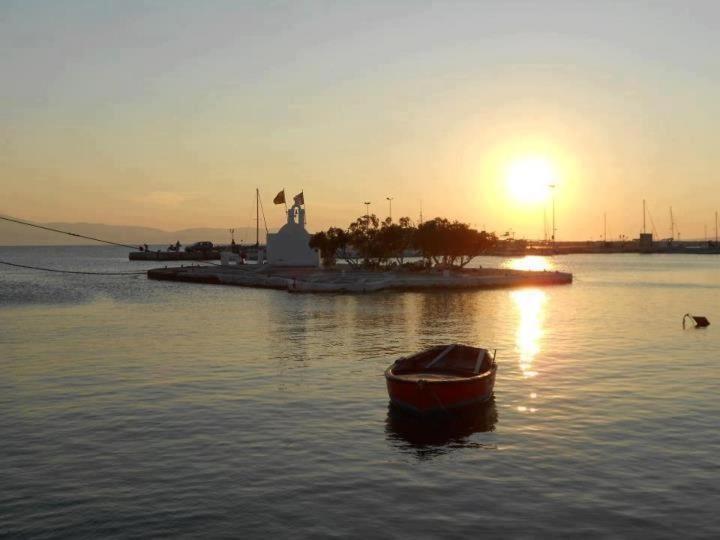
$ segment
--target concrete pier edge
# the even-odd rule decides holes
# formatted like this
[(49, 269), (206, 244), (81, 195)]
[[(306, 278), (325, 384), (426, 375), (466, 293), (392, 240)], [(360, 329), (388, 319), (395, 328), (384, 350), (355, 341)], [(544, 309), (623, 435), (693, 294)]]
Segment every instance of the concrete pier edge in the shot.
[(268, 265), (259, 266), (247, 265), (229, 267), (217, 266), (213, 267), (193, 266), (151, 269), (146, 273), (149, 279), (157, 280), (226, 285), (283, 290), (294, 293), (366, 293), (380, 291), (468, 290), (571, 284), (574, 279), (571, 273), (551, 271), (528, 271), (490, 268), (416, 272), (396, 271), (373, 271), (306, 268), (274, 268)]

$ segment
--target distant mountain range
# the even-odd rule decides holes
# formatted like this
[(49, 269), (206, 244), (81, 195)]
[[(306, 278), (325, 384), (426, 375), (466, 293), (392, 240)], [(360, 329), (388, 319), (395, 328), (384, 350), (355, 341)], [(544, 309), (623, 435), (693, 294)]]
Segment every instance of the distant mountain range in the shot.
[[(230, 232), (226, 229), (216, 228), (193, 228), (174, 231), (167, 231), (155, 228), (91, 223), (77, 223), (55, 222), (48, 223), (32, 222), (40, 225), (120, 243), (132, 245), (161, 245), (174, 243), (179, 240), (183, 245), (206, 240), (216, 243), (228, 244), (231, 240)], [(0, 245), (102, 245), (96, 242), (1, 220), (0, 220)], [(255, 243), (255, 228), (235, 228), (235, 242)], [(265, 243), (265, 231), (260, 231), (260, 242)], [(15, 218), (24, 221), (28, 221), (21, 218)]]

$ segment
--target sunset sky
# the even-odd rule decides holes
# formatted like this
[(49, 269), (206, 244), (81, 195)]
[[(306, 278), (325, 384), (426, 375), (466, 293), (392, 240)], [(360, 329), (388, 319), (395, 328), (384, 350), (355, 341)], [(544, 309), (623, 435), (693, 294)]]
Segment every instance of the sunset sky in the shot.
[(425, 218), (442, 215), (500, 232), (513, 229), (517, 236), (543, 237), (543, 207), (550, 221), (551, 201), (546, 189), (532, 184), (554, 182), (559, 240), (599, 238), (607, 211), (608, 234), (636, 236), (642, 224), (642, 201), (645, 197), (660, 237), (670, 236), (669, 209), (672, 205), (683, 238), (703, 237), (705, 224), (714, 233), (714, 211), (720, 207), (717, 166), (720, 147), (720, 2), (509, 2), (221, 2), (217, 1), (117, 2), (4, 1), (0, 5), (0, 186), (0, 213), (41, 221), (97, 222), (166, 228), (250, 226), (256, 188), (260, 187), (270, 226), (279, 226), (283, 216), (271, 199), (284, 186), (290, 196), (304, 189), (310, 230), (346, 224), (364, 211), (363, 201), (372, 201), (371, 212), (387, 216), (387, 196), (393, 197), (393, 215), (418, 218), (421, 201)]

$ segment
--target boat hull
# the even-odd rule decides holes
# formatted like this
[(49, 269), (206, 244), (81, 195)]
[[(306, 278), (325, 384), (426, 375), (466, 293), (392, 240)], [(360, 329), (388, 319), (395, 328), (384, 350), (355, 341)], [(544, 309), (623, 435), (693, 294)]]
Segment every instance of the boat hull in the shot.
[(403, 409), (420, 414), (427, 414), (441, 412), (487, 401), (492, 397), (495, 379), (496, 367), (494, 366), (490, 371), (477, 376), (448, 380), (434, 381), (423, 379), (421, 375), (417, 380), (409, 380), (395, 375), (390, 367), (385, 373), (387, 388), (390, 399), (393, 404)]

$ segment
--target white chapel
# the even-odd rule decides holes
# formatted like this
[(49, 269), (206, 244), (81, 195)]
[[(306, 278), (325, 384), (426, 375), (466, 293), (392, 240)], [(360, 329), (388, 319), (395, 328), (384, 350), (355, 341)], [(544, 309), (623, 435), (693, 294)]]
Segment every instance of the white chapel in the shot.
[(310, 235), (305, 228), (305, 209), (296, 202), (287, 212), (287, 223), (281, 227), (277, 233), (267, 233), (267, 260), (269, 264), (277, 266), (298, 267), (320, 267), (320, 256), (319, 252), (309, 247)]

